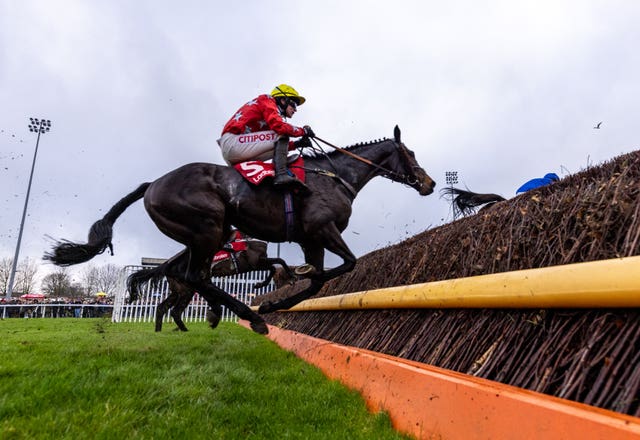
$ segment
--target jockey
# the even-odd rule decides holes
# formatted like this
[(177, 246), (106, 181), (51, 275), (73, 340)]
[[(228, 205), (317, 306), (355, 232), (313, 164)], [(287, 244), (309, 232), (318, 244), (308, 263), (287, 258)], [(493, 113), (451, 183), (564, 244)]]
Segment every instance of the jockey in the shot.
[[(261, 95), (242, 106), (226, 124), (223, 129), (221, 137), (217, 141), (220, 147), (224, 159), (230, 166), (244, 161), (273, 159), (275, 173), (274, 186), (288, 186), (295, 185), (302, 189), (308, 190), (305, 184), (287, 172), (287, 159), (288, 151), (310, 143), (307, 137), (314, 137), (314, 133), (309, 126), (297, 127), (286, 122), (286, 118), (291, 118), (299, 106), (307, 100), (292, 87), (285, 84), (281, 84), (273, 89), (270, 95), (265, 94)], [(289, 137), (302, 137), (306, 137), (295, 142), (289, 142)]]

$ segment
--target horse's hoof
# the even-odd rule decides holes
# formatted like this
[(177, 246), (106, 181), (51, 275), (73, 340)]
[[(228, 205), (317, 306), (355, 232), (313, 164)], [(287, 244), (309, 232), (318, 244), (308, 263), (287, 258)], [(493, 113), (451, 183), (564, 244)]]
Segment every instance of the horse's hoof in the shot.
[(219, 324), (221, 320), (222, 316), (222, 309), (219, 305), (214, 307), (210, 307), (207, 311), (206, 315), (206, 319), (211, 329), (215, 329)]
[(270, 313), (274, 311), (273, 303), (271, 302), (267, 302), (261, 304), (258, 309), (258, 313), (261, 314)]
[(209, 324), (210, 328), (215, 329), (219, 324), (221, 320), (221, 316), (212, 313), (208, 313), (207, 316), (207, 321)]
[(269, 333), (267, 325), (264, 321), (259, 321), (257, 322), (251, 322), (250, 325), (253, 331), (260, 334), (265, 335)]
[(294, 273), (299, 276), (304, 276), (316, 271), (315, 267), (312, 265), (308, 264), (304, 264), (295, 268)]

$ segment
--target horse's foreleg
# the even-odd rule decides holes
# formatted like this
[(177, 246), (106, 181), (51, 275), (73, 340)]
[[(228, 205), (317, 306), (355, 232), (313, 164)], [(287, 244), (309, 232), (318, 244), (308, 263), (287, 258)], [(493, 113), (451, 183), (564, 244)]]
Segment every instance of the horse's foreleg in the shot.
[(254, 284), (253, 288), (255, 289), (259, 289), (264, 287), (268, 285), (271, 281), (276, 271), (276, 270), (275, 266), (271, 266), (269, 268), (268, 267), (269, 273), (265, 279), (261, 282)]
[(276, 310), (287, 309), (312, 296), (318, 293), (324, 284), (325, 281), (322, 278), (323, 273), (324, 256), (325, 252), (323, 247), (316, 243), (305, 243), (300, 245), (302, 246), (306, 263), (315, 267), (317, 271), (311, 278), (311, 283), (309, 287), (294, 295), (274, 303), (270, 302), (262, 303), (259, 308), (259, 313), (270, 313)]
[(289, 266), (283, 259), (279, 258), (269, 258), (268, 257), (267, 262), (272, 265), (279, 264), (290, 278), (295, 281), (296, 277), (296, 276)]
[(269, 274), (266, 279), (262, 282), (254, 285), (254, 288), (257, 289), (267, 286), (274, 276), (276, 272), (275, 264), (280, 265), (290, 279), (289, 283), (292, 284), (297, 277), (286, 262), (280, 258), (264, 258), (260, 264), (260, 268), (265, 268), (269, 270)]
[[(307, 265), (313, 265), (317, 270), (308, 277), (311, 279), (311, 285), (306, 289), (290, 297), (275, 303), (264, 303), (259, 308), (259, 313), (268, 313), (276, 310), (287, 309), (312, 296), (319, 292), (325, 282), (352, 270), (356, 263), (356, 258), (341, 237), (339, 229), (332, 222), (319, 231), (319, 235), (320, 239), (312, 243), (306, 243), (302, 244), (303, 249)], [(323, 271), (323, 264), (325, 249), (343, 258), (343, 264), (327, 271)]]
[(284, 309), (288, 309), (319, 292), (324, 284), (324, 282), (319, 280), (311, 280), (311, 285), (306, 289), (290, 297), (284, 299), (275, 303), (270, 302), (266, 302), (260, 305), (258, 312), (262, 314)]
[(332, 223), (331, 223), (321, 230), (322, 242), (325, 249), (335, 254), (343, 259), (343, 264), (340, 265), (316, 275), (312, 275), (312, 278), (314, 278), (324, 282), (337, 277), (352, 270), (355, 266), (357, 260), (355, 256), (344, 241), (338, 228)]

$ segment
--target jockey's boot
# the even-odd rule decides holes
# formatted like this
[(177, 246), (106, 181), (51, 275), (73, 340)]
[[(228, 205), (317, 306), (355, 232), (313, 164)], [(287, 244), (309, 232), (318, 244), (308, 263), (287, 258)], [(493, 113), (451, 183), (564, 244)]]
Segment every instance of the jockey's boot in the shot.
[(301, 181), (294, 176), (292, 176), (288, 173), (287, 166), (287, 159), (289, 142), (287, 137), (283, 137), (275, 143), (273, 160), (275, 175), (274, 182), (273, 180), (274, 186), (279, 188), (286, 187), (293, 189), (299, 189), (304, 194), (308, 194), (310, 191), (308, 187)]

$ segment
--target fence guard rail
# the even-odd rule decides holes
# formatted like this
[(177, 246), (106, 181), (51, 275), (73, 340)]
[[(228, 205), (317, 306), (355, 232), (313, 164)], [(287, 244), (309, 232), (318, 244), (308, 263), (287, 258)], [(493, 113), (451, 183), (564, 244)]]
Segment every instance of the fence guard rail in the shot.
[(629, 257), (501, 273), (387, 288), (306, 300), (286, 311), (315, 311), (405, 308), (635, 308), (640, 307), (640, 256)]

